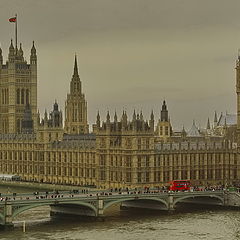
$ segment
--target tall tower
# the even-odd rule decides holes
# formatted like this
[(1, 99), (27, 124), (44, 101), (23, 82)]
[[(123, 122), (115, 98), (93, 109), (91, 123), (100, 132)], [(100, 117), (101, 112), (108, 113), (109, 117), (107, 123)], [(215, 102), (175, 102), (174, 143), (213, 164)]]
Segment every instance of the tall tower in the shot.
[(64, 126), (66, 134), (85, 134), (89, 132), (89, 128), (87, 120), (87, 103), (85, 99), (85, 95), (82, 92), (82, 90), (80, 78), (78, 72), (77, 59), (75, 54), (74, 70), (72, 78), (70, 85), (70, 92), (71, 93), (67, 94), (67, 99), (65, 103), (65, 126)]
[(168, 117), (168, 112), (166, 102), (164, 99), (162, 106), (162, 108), (159, 121), (157, 125), (157, 129), (156, 130), (158, 136), (160, 140), (166, 142), (171, 135), (172, 131), (172, 129), (169, 116)]
[(240, 144), (240, 55), (238, 55), (238, 58), (236, 62), (236, 85), (237, 101), (237, 143), (239, 148)]
[(31, 50), (30, 63), (29, 65), (22, 55), (24, 55), (21, 43), (19, 49), (13, 46), (12, 39), (11, 41), (9, 49), (8, 59), (5, 64), (3, 63), (2, 50), (0, 50), (0, 133), (20, 133), (22, 130), (22, 121), (24, 117), (24, 111), (27, 104), (28, 104), (32, 111), (33, 123), (34, 129), (36, 129), (37, 113), (37, 57), (34, 42)]

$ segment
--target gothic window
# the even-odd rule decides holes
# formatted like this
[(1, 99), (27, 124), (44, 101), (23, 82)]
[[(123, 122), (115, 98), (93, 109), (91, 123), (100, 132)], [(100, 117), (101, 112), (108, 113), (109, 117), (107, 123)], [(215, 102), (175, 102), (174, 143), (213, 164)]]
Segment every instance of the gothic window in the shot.
[(10, 103), (8, 101), (9, 96), (8, 98), (9, 95), (8, 88), (6, 90), (6, 104)]
[(20, 104), (20, 89), (17, 89), (17, 104)]
[(150, 178), (148, 177), (150, 176), (149, 172), (146, 172), (146, 182), (149, 182)]
[(127, 172), (126, 175), (126, 182), (131, 182), (131, 172)]
[(168, 126), (166, 126), (165, 129), (165, 135), (168, 135)]
[(4, 99), (4, 89), (2, 89), (2, 104), (5, 104)]
[(24, 100), (25, 90), (23, 89), (21, 89), (21, 104), (24, 104)]
[(164, 127), (160, 126), (160, 135), (163, 135), (163, 128)]
[(26, 92), (26, 104), (29, 104), (29, 89), (27, 89)]

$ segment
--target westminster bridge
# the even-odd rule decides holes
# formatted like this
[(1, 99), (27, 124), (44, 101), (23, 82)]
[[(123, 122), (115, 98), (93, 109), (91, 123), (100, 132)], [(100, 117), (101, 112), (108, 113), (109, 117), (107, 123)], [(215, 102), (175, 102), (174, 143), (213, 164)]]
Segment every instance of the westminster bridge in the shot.
[(101, 217), (104, 215), (104, 211), (111, 206), (118, 203), (121, 204), (121, 208), (138, 208), (164, 210), (170, 211), (175, 209), (179, 203), (191, 203), (235, 207), (240, 207), (240, 194), (237, 192), (230, 192), (222, 190), (214, 191), (198, 191), (176, 192), (153, 190), (149, 190), (143, 191), (130, 191), (112, 192), (108, 191), (104, 192), (100, 191), (82, 192), (75, 191), (65, 192), (47, 192), (41, 193), (37, 192), (33, 194), (25, 194), (21, 193), (15, 194), (2, 194), (0, 200), (0, 225), (5, 228), (13, 227), (13, 219), (19, 214), (30, 209), (42, 206), (51, 206), (51, 214), (71, 214), (84, 216)]

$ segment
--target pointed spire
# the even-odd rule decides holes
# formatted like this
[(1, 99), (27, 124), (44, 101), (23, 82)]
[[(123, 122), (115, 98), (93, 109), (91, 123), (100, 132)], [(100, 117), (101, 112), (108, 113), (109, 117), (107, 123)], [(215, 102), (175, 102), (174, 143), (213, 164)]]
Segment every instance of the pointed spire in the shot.
[(53, 109), (54, 111), (58, 111), (58, 104), (55, 98), (55, 104), (54, 102)]
[(151, 120), (154, 120), (154, 114), (152, 109), (151, 114), (151, 118), (150, 116)]
[(114, 122), (117, 122), (117, 114), (115, 109), (114, 120)]
[(34, 40), (33, 43), (31, 50), (31, 55), (36, 55), (36, 50)]
[(124, 113), (125, 115), (124, 111), (124, 109), (122, 115), (122, 120), (124, 120)]
[(46, 125), (48, 121), (48, 119), (47, 110), (45, 108), (44, 119), (44, 125)]
[(97, 127), (100, 127), (100, 115), (98, 110), (96, 122)]
[(217, 114), (215, 110), (214, 118), (214, 122), (217, 122)]
[(162, 110), (167, 110), (166, 101), (165, 100), (163, 101)]
[(9, 51), (11, 49), (12, 50), (13, 49), (14, 51), (13, 42), (11, 38), (11, 43), (10, 44)]
[(207, 126), (207, 130), (210, 130), (210, 121), (208, 117)]
[(141, 109), (140, 116), (140, 120), (143, 121), (143, 116), (142, 111)]
[(181, 136), (183, 137), (186, 137), (187, 134), (185, 129), (184, 124), (181, 132)]
[(20, 47), (18, 53), (18, 54), (21, 58), (23, 55), (22, 44), (20, 42)]
[(11, 43), (9, 49), (9, 60), (10, 62), (14, 62), (15, 56), (15, 52), (12, 40), (11, 38)]
[(74, 76), (78, 76), (78, 71), (77, 58), (76, 53), (75, 55), (74, 68), (74, 75), (73, 73)]
[(106, 121), (110, 123), (110, 115), (108, 110), (106, 118), (108, 120)]
[(149, 124), (152, 131), (154, 131), (154, 114), (152, 109), (151, 114)]
[(136, 117), (135, 108), (134, 110), (133, 117), (133, 121), (136, 121)]

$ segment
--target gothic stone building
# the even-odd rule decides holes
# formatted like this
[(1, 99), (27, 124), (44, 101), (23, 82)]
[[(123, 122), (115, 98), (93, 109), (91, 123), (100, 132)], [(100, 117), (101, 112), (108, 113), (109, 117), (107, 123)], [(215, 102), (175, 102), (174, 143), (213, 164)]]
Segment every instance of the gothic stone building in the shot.
[[(8, 60), (3, 64), (2, 50), (0, 50), (0, 174), (17, 174), (24, 180), (29, 181), (86, 186), (94, 185), (100, 188), (158, 186), (164, 185), (174, 179), (190, 179), (193, 184), (228, 184), (237, 183), (240, 176), (239, 154), (235, 143), (224, 137), (213, 138), (208, 136), (199, 138), (195, 136), (188, 137), (183, 133), (178, 137), (172, 135), (172, 129), (165, 100), (162, 107), (161, 115), (155, 129), (154, 116), (152, 111), (149, 122), (145, 120), (142, 113), (134, 112), (130, 120), (124, 110), (119, 120), (115, 112), (112, 121), (108, 111), (105, 121), (101, 121), (99, 112), (93, 128), (93, 132), (89, 134), (89, 128), (87, 118), (87, 104), (82, 90), (81, 81), (79, 77), (76, 56), (72, 79), (70, 83), (70, 90), (65, 105), (65, 123), (63, 127), (62, 111), (60, 111), (57, 102), (54, 103), (53, 109), (49, 114), (45, 112), (42, 120), (37, 109), (37, 58), (35, 46), (32, 47), (29, 65), (23, 57), (23, 48), (15, 49), (11, 43), (9, 50)], [(237, 133), (240, 133), (240, 62), (238, 58), (236, 67), (237, 73), (237, 85), (238, 113)]]

